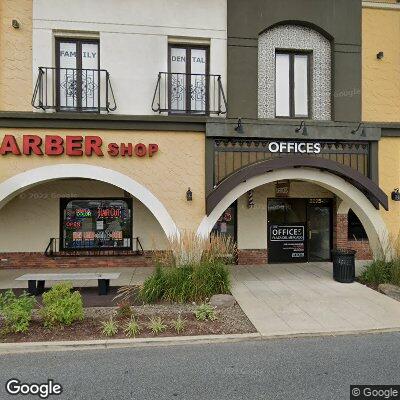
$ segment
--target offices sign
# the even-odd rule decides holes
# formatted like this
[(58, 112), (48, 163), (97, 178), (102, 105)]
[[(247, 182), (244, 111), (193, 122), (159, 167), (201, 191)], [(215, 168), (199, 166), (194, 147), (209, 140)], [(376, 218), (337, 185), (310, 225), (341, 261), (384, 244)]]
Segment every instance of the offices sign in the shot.
[(286, 142), (283, 141), (279, 142), (268, 142), (268, 150), (272, 153), (290, 153), (311, 154), (319, 154), (321, 151), (321, 144), (318, 142)]
[(24, 155), (27, 156), (33, 155), (44, 156), (59, 156), (65, 154), (69, 156), (103, 156), (106, 152), (110, 157), (122, 156), (152, 157), (157, 153), (159, 148), (158, 144), (128, 143), (110, 143), (105, 146), (101, 137), (97, 136), (92, 136), (68, 135), (64, 137), (57, 135), (47, 135), (43, 138), (37, 135), (23, 135), (21, 140), (17, 140), (14, 135), (4, 135), (0, 145), (0, 156), (4, 156), (10, 154), (18, 156)]

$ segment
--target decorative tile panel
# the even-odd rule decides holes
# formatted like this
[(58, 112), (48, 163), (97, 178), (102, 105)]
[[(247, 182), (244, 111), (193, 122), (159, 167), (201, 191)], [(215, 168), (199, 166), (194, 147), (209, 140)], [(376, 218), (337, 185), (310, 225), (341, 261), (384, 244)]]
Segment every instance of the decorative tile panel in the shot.
[(312, 74), (311, 91), (311, 111), (311, 118), (317, 120), (331, 120), (331, 46), (330, 41), (318, 32), (307, 27), (292, 25), (282, 25), (268, 30), (260, 35), (258, 46), (258, 118), (275, 118), (275, 53), (277, 49), (305, 50), (312, 52), (311, 70)]

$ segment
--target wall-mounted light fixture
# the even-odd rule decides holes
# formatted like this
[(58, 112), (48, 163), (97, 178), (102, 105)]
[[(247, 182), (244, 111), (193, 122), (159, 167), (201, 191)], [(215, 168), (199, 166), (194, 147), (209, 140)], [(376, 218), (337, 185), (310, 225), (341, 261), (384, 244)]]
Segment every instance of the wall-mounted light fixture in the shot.
[(395, 188), (391, 194), (391, 196), (392, 200), (396, 201), (400, 201), (400, 195), (399, 188)]
[(378, 60), (382, 60), (384, 57), (384, 53), (385, 52), (382, 51), (378, 52), (376, 56)]
[(14, 19), (12, 21), (12, 27), (15, 29), (19, 29), (20, 27), (20, 22), (19, 24), (18, 20)]
[(307, 136), (308, 135), (307, 128), (305, 122), (306, 121), (301, 121), (301, 123), (299, 127), (295, 129), (296, 134), (297, 133), (302, 132), (300, 133), (304, 136)]
[(237, 133), (243, 134), (244, 132), (241, 118), (239, 118), (237, 122), (237, 126), (234, 128)]
[(193, 199), (193, 195), (191, 190), (190, 187), (189, 187), (186, 193), (186, 200), (188, 201), (192, 201)]
[(364, 127), (362, 123), (360, 122), (356, 128), (351, 131), (351, 135), (352, 133), (353, 135), (359, 132), (360, 130), (360, 135), (361, 137), (365, 137), (366, 135)]

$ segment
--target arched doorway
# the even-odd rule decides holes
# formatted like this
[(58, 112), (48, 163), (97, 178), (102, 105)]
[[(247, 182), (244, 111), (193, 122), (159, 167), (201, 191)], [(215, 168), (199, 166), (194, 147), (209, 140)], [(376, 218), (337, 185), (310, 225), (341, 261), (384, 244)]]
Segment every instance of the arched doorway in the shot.
[(362, 223), (367, 233), (371, 247), (373, 252), (377, 252), (387, 239), (387, 229), (378, 209), (379, 202), (387, 209), (387, 197), (371, 180), (335, 162), (316, 158), (290, 156), (282, 158), (258, 163), (245, 168), (230, 176), (218, 186), (213, 191), (208, 197), (207, 211), (208, 215), (202, 221), (197, 232), (202, 235), (208, 235), (215, 223), (223, 212), (236, 200), (252, 189), (273, 182), (284, 180), (296, 180), (310, 182), (327, 189), (340, 199), (348, 203)]

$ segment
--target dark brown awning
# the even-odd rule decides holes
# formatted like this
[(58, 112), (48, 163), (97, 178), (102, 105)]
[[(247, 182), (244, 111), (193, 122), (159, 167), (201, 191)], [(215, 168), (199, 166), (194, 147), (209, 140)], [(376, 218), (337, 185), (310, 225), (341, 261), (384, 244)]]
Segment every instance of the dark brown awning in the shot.
[(350, 183), (365, 194), (377, 210), (380, 204), (388, 211), (388, 197), (372, 180), (353, 169), (349, 167), (334, 161), (317, 157), (289, 155), (269, 160), (262, 161), (245, 167), (226, 178), (207, 196), (206, 205), (206, 211), (208, 216), (217, 205), (225, 196), (229, 192), (241, 183), (253, 177), (261, 175), (275, 170), (304, 167), (317, 169), (326, 171), (341, 177)]

